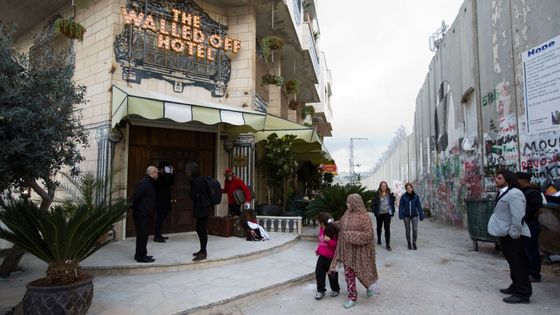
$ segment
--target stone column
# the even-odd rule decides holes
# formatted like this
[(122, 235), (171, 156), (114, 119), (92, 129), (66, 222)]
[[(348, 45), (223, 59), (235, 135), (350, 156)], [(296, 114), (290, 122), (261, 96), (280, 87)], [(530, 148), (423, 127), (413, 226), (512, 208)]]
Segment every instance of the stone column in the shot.
[[(253, 186), (255, 177), (255, 136), (248, 134), (241, 134), (234, 140), (230, 158), (231, 167), (236, 175), (238, 177), (243, 180), (248, 187), (252, 190), (254, 190)], [(254, 200), (250, 203), (254, 209)]]

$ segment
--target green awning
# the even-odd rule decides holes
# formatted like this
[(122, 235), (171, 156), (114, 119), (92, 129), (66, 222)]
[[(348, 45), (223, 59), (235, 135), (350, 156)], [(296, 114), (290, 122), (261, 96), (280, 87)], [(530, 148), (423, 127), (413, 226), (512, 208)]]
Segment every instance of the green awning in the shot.
[[(315, 129), (311, 127), (302, 125), (273, 115), (267, 115), (263, 129), (252, 133), (255, 137), (255, 142), (257, 143), (265, 140), (270, 134), (275, 133), (280, 137), (291, 134), (296, 136), (294, 143), (293, 150), (299, 160), (310, 160), (316, 163), (328, 161), (332, 159), (326, 148), (323, 144)], [(231, 134), (238, 134), (239, 132), (238, 128), (234, 127), (227, 131)]]
[(193, 121), (197, 121), (207, 125), (212, 125), (220, 123), (225, 123), (234, 126), (240, 132), (245, 132), (263, 130), (265, 125), (266, 117), (265, 113), (245, 109), (241, 108), (208, 101), (191, 99), (181, 96), (176, 96), (138, 89), (130, 88), (117, 85), (113, 85), (112, 94), (112, 125), (113, 127), (123, 119), (130, 116), (138, 116), (149, 120), (168, 119), (180, 123), (187, 123)]

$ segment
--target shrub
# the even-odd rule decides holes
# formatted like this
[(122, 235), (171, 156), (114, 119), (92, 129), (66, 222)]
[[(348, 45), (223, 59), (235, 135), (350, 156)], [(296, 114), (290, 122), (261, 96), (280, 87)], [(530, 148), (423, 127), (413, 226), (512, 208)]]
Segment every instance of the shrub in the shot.
[(365, 205), (368, 210), (375, 195), (375, 191), (365, 189), (367, 188), (360, 185), (349, 185), (336, 185), (323, 188), (318, 196), (308, 204), (306, 211), (306, 216), (310, 218), (315, 219), (319, 213), (324, 212), (330, 213), (336, 221), (343, 215), (346, 210), (346, 204), (347, 196), (353, 193), (357, 193), (361, 195)]

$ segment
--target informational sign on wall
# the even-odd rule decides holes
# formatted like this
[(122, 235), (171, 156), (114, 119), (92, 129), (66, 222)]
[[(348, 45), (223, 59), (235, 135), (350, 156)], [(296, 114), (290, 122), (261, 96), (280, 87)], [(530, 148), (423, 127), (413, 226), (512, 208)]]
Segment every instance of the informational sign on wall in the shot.
[(527, 133), (535, 133), (552, 130), (556, 130), (560, 129), (560, 35), (524, 52), (522, 59), (523, 63), (524, 85), (524, 94), (526, 110), (527, 128)]

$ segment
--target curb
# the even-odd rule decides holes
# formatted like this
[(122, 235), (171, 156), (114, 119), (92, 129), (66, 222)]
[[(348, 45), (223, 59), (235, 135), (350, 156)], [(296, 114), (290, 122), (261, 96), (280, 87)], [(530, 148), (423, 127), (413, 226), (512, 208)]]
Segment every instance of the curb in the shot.
[(242, 305), (248, 305), (257, 298), (263, 297), (289, 288), (314, 279), (315, 275), (314, 272), (312, 272), (284, 282), (275, 284), (270, 286), (255, 290), (219, 301), (205, 305), (192, 308), (174, 314), (174, 315), (193, 314), (201, 315), (222, 314), (232, 314), (233, 308), (237, 308)]

